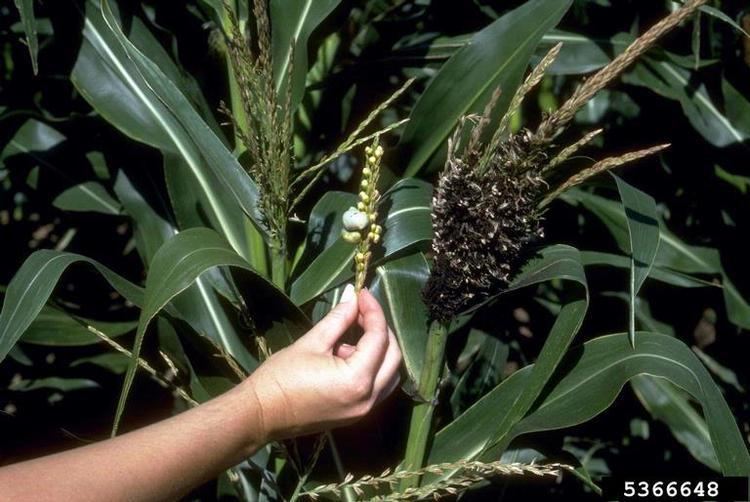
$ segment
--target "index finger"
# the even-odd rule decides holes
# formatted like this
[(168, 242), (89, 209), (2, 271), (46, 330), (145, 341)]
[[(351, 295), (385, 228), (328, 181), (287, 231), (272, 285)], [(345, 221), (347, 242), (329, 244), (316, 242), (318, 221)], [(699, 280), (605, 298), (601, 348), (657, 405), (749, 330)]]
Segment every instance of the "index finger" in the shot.
[(355, 350), (348, 360), (351, 365), (374, 377), (382, 363), (389, 343), (387, 324), (383, 311), (379, 304), (369, 291), (363, 289), (359, 295), (360, 324), (364, 331), (356, 346)]

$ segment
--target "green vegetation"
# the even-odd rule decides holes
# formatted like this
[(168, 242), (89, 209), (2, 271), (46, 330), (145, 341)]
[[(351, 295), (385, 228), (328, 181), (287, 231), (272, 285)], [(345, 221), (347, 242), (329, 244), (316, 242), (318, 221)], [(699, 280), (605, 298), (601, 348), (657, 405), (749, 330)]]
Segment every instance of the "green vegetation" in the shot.
[(0, 442), (9, 462), (37, 452), (27, 437), (61, 448), (141, 425), (217, 396), (248, 375), (271, 353), (291, 343), (331, 309), (349, 281), (369, 288), (381, 302), (404, 353), (402, 388), (360, 425), (270, 446), (195, 493), (196, 499), (283, 500), (300, 498), (413, 500), (460, 493), (481, 498), (505, 491), (515, 476), (547, 476), (528, 490), (572, 496), (596, 492), (601, 475), (643, 468), (686, 475), (750, 475), (745, 361), (750, 327), (750, 282), (743, 274), (748, 176), (744, 172), (750, 135), (750, 12), (731, 0), (671, 2), (424, 0), (190, 0), (186, 2), (79, 0), (69, 3), (20, 1), (0, 7), (0, 235), (5, 257), (0, 278), (0, 410)]

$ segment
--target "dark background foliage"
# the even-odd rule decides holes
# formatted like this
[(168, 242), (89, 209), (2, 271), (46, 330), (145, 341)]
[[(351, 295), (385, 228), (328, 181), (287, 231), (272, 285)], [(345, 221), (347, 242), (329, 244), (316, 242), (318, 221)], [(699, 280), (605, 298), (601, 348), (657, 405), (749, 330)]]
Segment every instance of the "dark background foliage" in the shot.
[[(159, 211), (170, 212), (157, 201), (165, 192), (161, 155), (155, 150), (130, 140), (96, 114), (68, 79), (81, 43), (83, 3), (48, 1), (34, 5), (40, 29), (39, 74), (34, 76), (16, 9), (10, 1), (0, 5), (0, 153), (30, 118), (48, 125), (62, 136), (50, 149), (41, 134), (30, 154), (0, 155), (0, 285), (7, 284), (32, 250), (54, 247), (93, 257), (139, 284), (145, 279), (144, 267), (133, 243), (133, 226), (128, 216), (62, 210), (51, 203), (66, 189), (97, 177), (110, 190), (117, 172), (122, 170)], [(604, 140), (596, 144), (596, 152), (622, 152), (661, 143), (673, 144), (665, 154), (622, 169), (620, 175), (655, 198), (667, 227), (685, 242), (719, 249), (723, 267), (743, 297), (750, 297), (750, 279), (744, 235), (748, 235), (748, 140), (717, 148), (690, 123), (679, 103), (625, 78), (600, 95), (581, 114), (568, 136), (574, 138), (595, 127), (605, 128)], [(343, 1), (312, 36), (310, 53), (332, 33), (340, 33), (340, 50), (334, 70), (314, 87), (322, 103), (311, 121), (297, 124), (304, 147), (301, 158), (334, 149), (346, 132), (392, 92), (407, 74), (421, 77), (393, 112), (405, 118), (431, 73), (445, 58), (432, 52), (430, 43), (439, 37), (457, 37), (481, 29), (502, 13), (523, 1)], [(74, 361), (107, 352), (102, 346), (60, 348), (22, 345), (23, 353), (0, 364), (0, 463), (8, 463), (107, 437), (123, 374), (88, 363), (71, 366)], [(555, 460), (581, 459), (587, 451), (589, 472), (626, 472), (636, 469), (685, 477), (707, 475), (712, 471), (694, 460), (663, 422), (653, 419), (634, 394), (626, 389), (608, 411), (582, 426), (523, 439), (523, 446), (556, 453)], [(695, 345), (735, 375), (741, 389), (750, 386), (746, 355), (750, 349), (747, 333), (729, 321), (720, 288), (682, 289), (648, 281), (640, 295), (653, 317), (690, 345)], [(162, 45), (196, 81), (213, 110), (228, 93), (222, 51), (206, 5), (196, 0), (182, 2), (119, 2), (124, 18), (141, 17)], [(689, 70), (688, 96), (704, 86), (719, 110), (741, 106), (722, 98), (722, 81), (729, 81), (743, 96), (750, 96), (750, 43), (730, 25), (705, 15), (701, 16), (700, 70)], [(549, 311), (533, 292), (521, 291), (481, 313), (472, 327), (488, 332), (508, 350), (507, 362), (494, 360), (498, 378), (529, 362), (540, 349), (549, 325)], [(394, 464), (401, 457), (410, 402), (401, 393), (363, 422), (336, 435), (347, 467), (357, 474)], [(665, 14), (665, 2), (577, 0), (558, 28), (600, 41), (601, 50), (611, 55), (610, 37), (620, 32), (641, 31)], [(55, 302), (84, 317), (112, 321), (136, 319), (139, 311), (122, 299), (91, 268), (77, 267), (66, 273), (56, 289)], [(603, 292), (627, 292), (627, 272), (597, 266), (586, 270), (593, 295), (582, 338), (626, 329), (628, 301)], [(617, 253), (617, 245), (601, 221), (579, 208), (557, 200), (546, 213), (546, 242)], [(137, 378), (125, 427), (130, 429), (170, 415), (175, 406), (170, 393), (146, 377)], [(563, 484), (495, 483), (472, 496), (478, 500), (552, 493), (577, 497), (585, 495), (582, 483), (568, 476)], [(535, 125), (546, 102), (561, 102), (582, 78), (578, 75), (552, 75), (523, 107), (521, 120)], [(327, 190), (353, 191), (355, 181), (344, 163), (331, 170), (299, 210), (304, 215)], [(745, 391), (721, 385), (744, 435), (748, 433), (750, 418)], [(694, 37), (689, 24), (660, 43), (667, 50), (693, 59)], [(720, 8), (730, 18), (748, 26), (744, 1), (721, 0)], [(56, 384), (25, 391), (19, 382), (61, 377), (79, 389), (63, 390)], [(388, 138), (388, 166), (397, 177), (406, 166), (394, 139)], [(449, 340), (449, 363), (456, 366), (469, 329)], [(159, 358), (154, 345), (146, 345), (145, 359)], [(295, 243), (304, 239), (304, 228), (292, 227)], [(596, 182), (609, 194), (613, 185), (602, 176)], [(443, 400), (444, 416), (451, 416), (449, 400)], [(324, 455), (322, 465), (329, 469), (333, 460)], [(209, 498), (212, 486), (197, 494)]]

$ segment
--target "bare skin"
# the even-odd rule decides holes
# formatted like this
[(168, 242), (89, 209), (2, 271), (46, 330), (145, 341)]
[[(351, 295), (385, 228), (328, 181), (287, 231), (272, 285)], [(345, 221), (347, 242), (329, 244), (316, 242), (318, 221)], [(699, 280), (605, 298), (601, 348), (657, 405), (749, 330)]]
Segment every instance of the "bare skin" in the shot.
[[(199, 485), (250, 456), (268, 442), (321, 431), (350, 423), (367, 414), (373, 406), (389, 395), (398, 384), (401, 355), (396, 339), (388, 327), (381, 307), (369, 292), (363, 290), (357, 298), (349, 287), (339, 305), (295, 343), (273, 355), (246, 380), (228, 392), (204, 404), (166, 420), (108, 440), (60, 453), (0, 468), (0, 500), (133, 501), (176, 500)], [(336, 343), (355, 322), (365, 331), (356, 346)]]

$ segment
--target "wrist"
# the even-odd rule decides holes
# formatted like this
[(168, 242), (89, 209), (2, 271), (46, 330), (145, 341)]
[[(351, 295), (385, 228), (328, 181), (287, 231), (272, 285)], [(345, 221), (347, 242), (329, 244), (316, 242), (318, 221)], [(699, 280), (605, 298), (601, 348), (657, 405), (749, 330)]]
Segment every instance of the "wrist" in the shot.
[(231, 401), (230, 407), (236, 411), (235, 418), (235, 426), (238, 432), (242, 458), (248, 458), (269, 442), (262, 406), (253, 382), (248, 378), (221, 397)]

